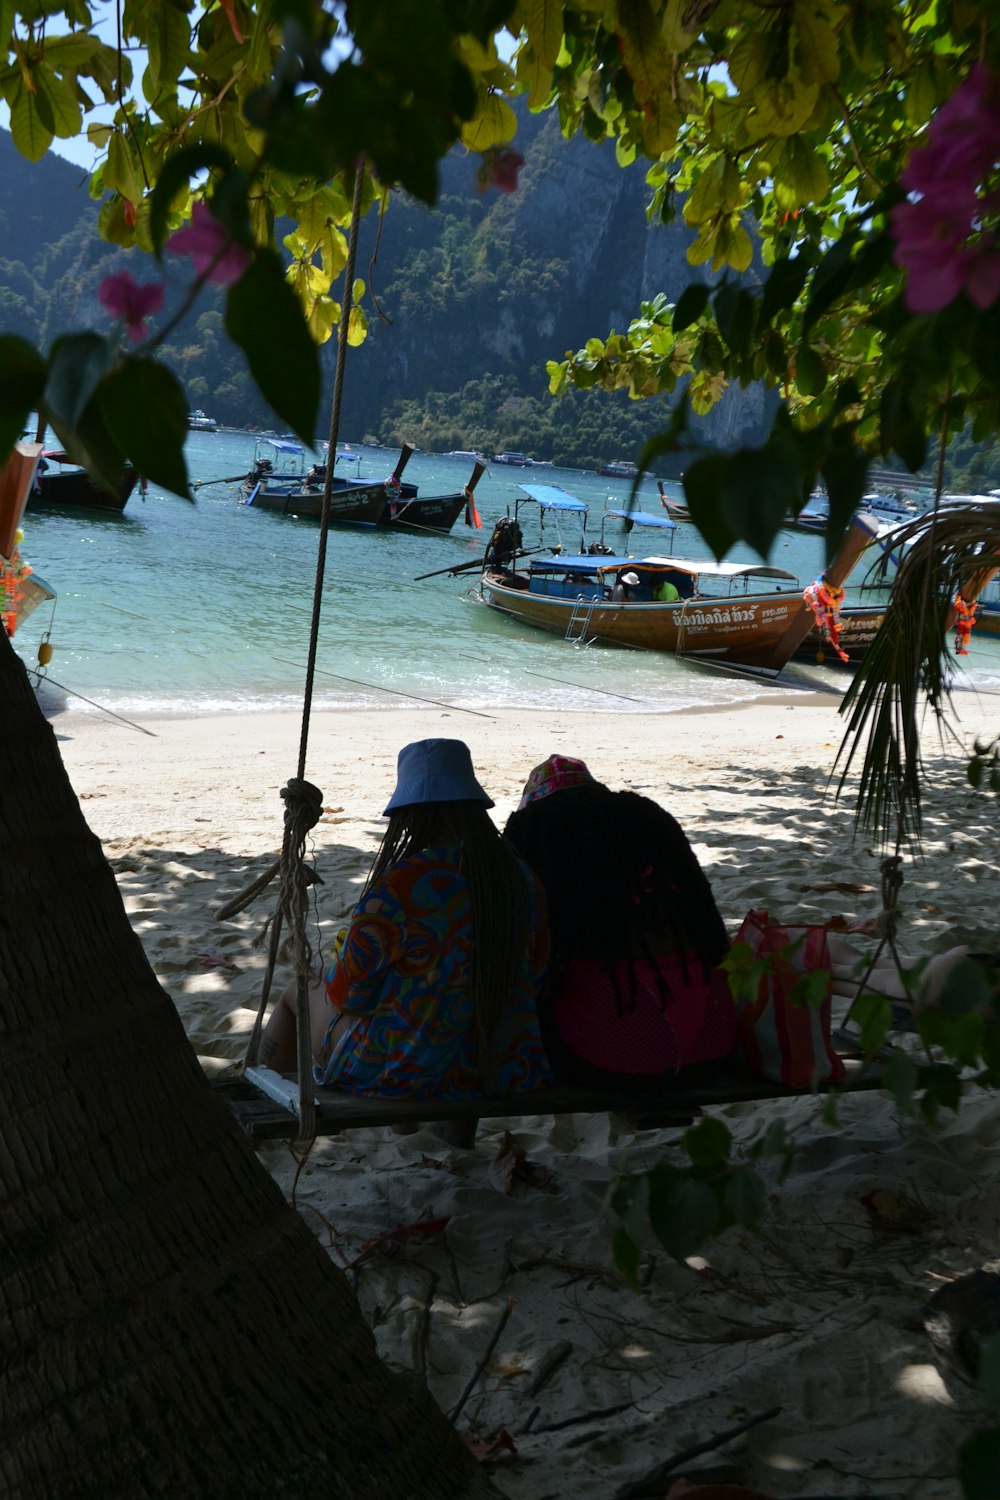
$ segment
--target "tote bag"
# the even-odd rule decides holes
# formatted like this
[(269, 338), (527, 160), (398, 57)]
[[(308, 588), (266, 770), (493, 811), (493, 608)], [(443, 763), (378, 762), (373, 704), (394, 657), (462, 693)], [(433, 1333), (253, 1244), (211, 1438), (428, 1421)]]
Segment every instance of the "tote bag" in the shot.
[[(737, 1024), (738, 1048), (748, 1065), (761, 1076), (795, 1089), (805, 1089), (817, 1082), (836, 1082), (845, 1076), (844, 1064), (833, 1049), (831, 1034), (831, 978), (827, 931), (823, 926), (788, 926), (773, 922), (765, 910), (749, 910), (734, 941), (748, 946), (755, 958), (768, 960), (768, 969), (759, 975), (748, 994), (737, 995)], [(818, 974), (825, 971), (826, 981), (820, 1006), (795, 1002), (792, 997), (797, 983), (805, 974)]]

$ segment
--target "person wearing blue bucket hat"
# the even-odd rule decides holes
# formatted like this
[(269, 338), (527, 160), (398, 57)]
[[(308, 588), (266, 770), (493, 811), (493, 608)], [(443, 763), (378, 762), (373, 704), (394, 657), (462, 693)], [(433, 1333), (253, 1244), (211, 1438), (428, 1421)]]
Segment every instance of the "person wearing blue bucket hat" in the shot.
[[(493, 802), (476, 777), (468, 746), (461, 740), (432, 738), (408, 744), (398, 754), (396, 785), (384, 810), (389, 822), (361, 896), (332, 965), (309, 992), (315, 1081), (352, 1092), (384, 1096), (471, 1098), (533, 1089), (551, 1080), (538, 1022), (537, 1001), (549, 958), (544, 896), (538, 881), (488, 817)], [(271, 1015), (261, 1043), (261, 1060), (280, 1072), (293, 1069), (295, 1052), (295, 986), (289, 986)]]

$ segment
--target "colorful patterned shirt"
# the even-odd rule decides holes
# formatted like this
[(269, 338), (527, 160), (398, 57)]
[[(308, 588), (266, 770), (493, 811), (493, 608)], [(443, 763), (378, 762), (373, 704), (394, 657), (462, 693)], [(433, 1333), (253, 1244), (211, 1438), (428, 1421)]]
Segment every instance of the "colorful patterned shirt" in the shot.
[[(484, 1094), (477, 1073), (472, 976), (473, 938), (471, 901), (457, 846), (440, 846), (408, 856), (394, 865), (354, 913), (343, 947), (326, 977), (327, 993), (337, 1012), (357, 1019), (331, 1044), (325, 1039), (314, 1061), (315, 1080), (353, 1092), (383, 1096), (474, 1098)], [(525, 865), (531, 927), (527, 956), (510, 995), (498, 1048), (497, 1076), (491, 1094), (527, 1091), (551, 1081), (538, 1023), (537, 999), (549, 957), (543, 895), (537, 881)]]

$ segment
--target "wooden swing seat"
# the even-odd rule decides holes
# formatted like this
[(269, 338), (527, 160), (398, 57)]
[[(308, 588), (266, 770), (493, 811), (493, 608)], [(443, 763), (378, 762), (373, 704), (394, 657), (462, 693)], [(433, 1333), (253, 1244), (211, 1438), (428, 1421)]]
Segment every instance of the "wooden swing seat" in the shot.
[[(477, 1100), (416, 1100), (352, 1095), (329, 1088), (315, 1088), (317, 1136), (331, 1136), (349, 1129), (450, 1121), (464, 1122), (471, 1136), (479, 1119), (610, 1113), (621, 1117), (638, 1130), (687, 1125), (709, 1106), (809, 1096), (807, 1092), (769, 1081), (728, 1059), (713, 1077), (700, 1078), (696, 1087), (658, 1088), (645, 1093), (628, 1090), (613, 1091), (555, 1085), (533, 1091)], [(241, 1126), (254, 1141), (297, 1138), (299, 1086), (296, 1078), (254, 1065), (242, 1073), (213, 1080), (213, 1085), (229, 1104)], [(834, 1049), (844, 1062), (847, 1077), (838, 1084), (818, 1084), (819, 1091), (879, 1088), (882, 1068), (877, 1062), (862, 1070), (864, 1056), (855, 1037), (840, 1030), (834, 1034)]]

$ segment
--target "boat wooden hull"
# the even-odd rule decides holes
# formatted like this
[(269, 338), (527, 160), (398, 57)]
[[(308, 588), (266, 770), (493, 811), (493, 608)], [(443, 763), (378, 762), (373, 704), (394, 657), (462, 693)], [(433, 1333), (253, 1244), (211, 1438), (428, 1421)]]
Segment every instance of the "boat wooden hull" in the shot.
[[(387, 496), (384, 483), (332, 490), (330, 506), (330, 524), (372, 527), (378, 524), (386, 508)], [(245, 502), (259, 509), (269, 510), (277, 513), (320, 519), (323, 508), (323, 492), (318, 490), (300, 490), (287, 493), (270, 491), (262, 487)]]
[(467, 498), (463, 491), (452, 495), (419, 497), (397, 501), (393, 515), (391, 506), (387, 506), (378, 523), (379, 529), (402, 530), (416, 532), (432, 531), (440, 534), (450, 532), (459, 516), (465, 509)]
[(813, 625), (795, 654), (796, 659), (812, 661), (818, 664), (853, 669), (864, 657), (885, 617), (886, 605), (856, 606), (847, 605), (841, 610), (839, 643), (848, 654), (848, 662), (842, 662), (832, 647), (826, 634), (819, 626)]
[(126, 465), (115, 491), (111, 492), (95, 482), (83, 468), (60, 469), (51, 468), (38, 473), (35, 488), (28, 498), (28, 509), (54, 506), (63, 508), (101, 510), (119, 513), (123, 511), (140, 477), (131, 466)]
[(988, 602), (979, 601), (973, 632), (973, 639), (977, 632), (984, 635), (996, 636), (1000, 635), (1000, 602)]
[(0, 556), (10, 558), (14, 550), (16, 533), (20, 525), (27, 500), (34, 478), (42, 447), (39, 443), (17, 442), (0, 469)]
[(673, 603), (617, 603), (599, 600), (591, 611), (574, 600), (532, 593), (500, 570), (487, 570), (482, 577), (482, 598), (491, 607), (520, 622), (566, 637), (572, 620), (576, 631), (582, 628), (585, 640), (745, 666), (779, 670), (786, 664), (791, 653), (782, 647), (805, 608), (800, 592), (788, 591), (713, 599), (705, 597)]

